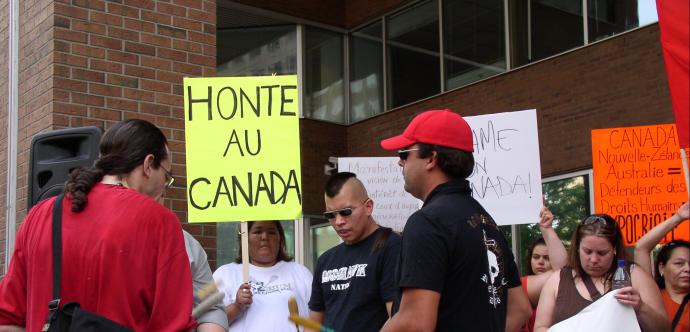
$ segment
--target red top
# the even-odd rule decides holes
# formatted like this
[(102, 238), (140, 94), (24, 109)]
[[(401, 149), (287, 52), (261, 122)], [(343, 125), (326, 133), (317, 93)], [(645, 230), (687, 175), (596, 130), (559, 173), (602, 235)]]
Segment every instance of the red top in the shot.
[[(670, 297), (666, 289), (662, 289), (661, 293), (665, 308), (670, 322), (672, 322), (680, 306), (680, 304), (673, 301)], [(674, 332), (690, 332), (690, 304), (685, 306), (685, 307), (677, 326)]]
[[(98, 184), (88, 193), (88, 204), (82, 212), (74, 213), (70, 211), (71, 199), (63, 200), (61, 303), (79, 302), (82, 308), (99, 314), (137, 331), (184, 331), (195, 327), (195, 321), (190, 317), (193, 300), (191, 274), (180, 223), (172, 212), (149, 197), (128, 188)], [(7, 274), (0, 283), (0, 324), (25, 326), (28, 332), (40, 331), (47, 317), (48, 303), (52, 297), (52, 246), (51, 233), (53, 197), (32, 208), (18, 232), (13, 255)]]
[[(520, 332), (532, 332), (534, 329), (535, 320), (536, 316), (536, 308), (533, 308), (532, 313), (529, 320), (517, 331)], [(527, 286), (528, 280), (527, 276), (523, 276), (522, 278), (521, 276), (522, 287), (525, 292), (529, 297), (528, 290)]]

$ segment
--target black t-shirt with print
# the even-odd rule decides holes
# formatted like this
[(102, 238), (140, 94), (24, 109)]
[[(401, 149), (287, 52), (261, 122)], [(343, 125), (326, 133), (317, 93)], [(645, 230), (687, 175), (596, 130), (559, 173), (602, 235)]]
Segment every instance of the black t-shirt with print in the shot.
[[(400, 293), (405, 288), (420, 288), (434, 291), (441, 294), (438, 312), (436, 331), (505, 331), (508, 288), (520, 287), (519, 274), (507, 241), (485, 209), (472, 197), (468, 180), (454, 180), (440, 185), (430, 193), (422, 208), (409, 218), (403, 232), (400, 260), (396, 275)], [(394, 303), (394, 313), (399, 308), (399, 296)]]
[[(397, 294), (394, 279), (395, 268), (400, 249), (400, 236), (386, 228), (380, 227), (365, 239), (352, 245), (342, 243), (335, 247), (330, 249), (318, 258), (313, 278), (311, 298), (309, 302), (310, 310), (324, 313), (325, 317), (323, 325), (339, 331), (378, 331), (389, 317), (384, 303), (393, 301)], [(389, 233), (383, 246), (372, 253), (372, 249), (377, 241), (377, 237), (383, 236)]]

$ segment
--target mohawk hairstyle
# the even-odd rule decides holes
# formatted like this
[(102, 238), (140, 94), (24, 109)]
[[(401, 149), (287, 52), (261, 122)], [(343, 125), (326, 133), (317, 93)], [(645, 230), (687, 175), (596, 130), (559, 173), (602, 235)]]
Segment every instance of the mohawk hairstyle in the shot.
[(325, 187), (325, 193), (327, 197), (332, 198), (339, 194), (343, 186), (348, 180), (352, 178), (356, 178), (356, 174), (349, 172), (340, 172), (331, 176), (328, 180)]

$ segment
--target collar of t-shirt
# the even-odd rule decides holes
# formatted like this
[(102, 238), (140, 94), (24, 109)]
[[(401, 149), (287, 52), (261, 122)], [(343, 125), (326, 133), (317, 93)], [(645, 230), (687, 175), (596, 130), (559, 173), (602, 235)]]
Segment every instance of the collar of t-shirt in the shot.
[(364, 239), (353, 244), (349, 245), (343, 242), (343, 243), (347, 248), (351, 249), (356, 248), (360, 246), (366, 246), (366, 244), (370, 241), (375, 238), (375, 235), (384, 227), (378, 227), (378, 228)]
[(427, 197), (426, 201), (424, 202), (423, 206), (425, 206), (435, 199), (438, 196), (444, 194), (460, 193), (465, 194), (471, 194), (471, 189), (469, 183), (466, 179), (455, 179), (441, 184), (432, 190)]

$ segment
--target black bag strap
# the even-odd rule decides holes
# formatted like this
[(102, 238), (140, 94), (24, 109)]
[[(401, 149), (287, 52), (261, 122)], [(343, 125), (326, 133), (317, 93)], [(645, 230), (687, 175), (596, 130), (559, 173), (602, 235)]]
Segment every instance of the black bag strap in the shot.
[(583, 273), (582, 279), (587, 289), (588, 290), (593, 302), (599, 299), (602, 295), (598, 290), (587, 273)]
[(62, 244), (61, 228), (62, 218), (62, 205), (64, 194), (59, 194), (56, 199), (53, 206), (52, 231), (52, 241), (53, 263), (53, 299), (48, 306), (51, 310), (55, 309), (59, 306), (60, 298), (61, 276)]
[(686, 295), (683, 299), (683, 300), (678, 309), (672, 322), (672, 327), (671, 331), (674, 331), (677, 326), (679, 322), (686, 305), (687, 305), (690, 300), (690, 294), (686, 294)]

